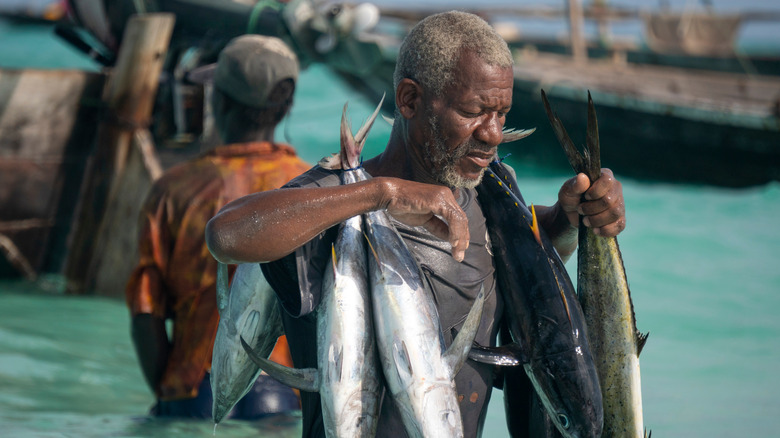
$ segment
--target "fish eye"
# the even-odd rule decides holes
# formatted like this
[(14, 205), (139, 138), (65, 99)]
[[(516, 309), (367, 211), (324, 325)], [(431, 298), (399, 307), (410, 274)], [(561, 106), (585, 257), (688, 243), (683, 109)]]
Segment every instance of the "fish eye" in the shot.
[(558, 419), (561, 425), (564, 429), (568, 429), (570, 427), (570, 423), (568, 417), (564, 414), (560, 413), (559, 415), (558, 413)]

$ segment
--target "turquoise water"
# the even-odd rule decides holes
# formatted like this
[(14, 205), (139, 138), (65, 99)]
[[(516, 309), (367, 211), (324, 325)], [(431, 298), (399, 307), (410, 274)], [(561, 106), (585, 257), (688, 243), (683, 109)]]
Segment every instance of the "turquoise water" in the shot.
[[(780, 359), (780, 319), (776, 314), (780, 304), (780, 230), (780, 183), (740, 190), (649, 183), (623, 179), (629, 228), (619, 238), (634, 301), (639, 329), (651, 333), (641, 359), (645, 424), (658, 437), (778, 437), (780, 379), (775, 375)], [(156, 420), (145, 415), (153, 400), (143, 380), (129, 339), (129, 317), (122, 301), (103, 298), (62, 296), (61, 280), (54, 275), (35, 283), (0, 281), (0, 435), (14, 437), (172, 437), (213, 436), (214, 430), (209, 422)], [(294, 112), (278, 133), (279, 138), (287, 137), (310, 163), (338, 149), (338, 126), (343, 103), (348, 100), (354, 129), (370, 114), (373, 104), (356, 95), (321, 67), (313, 67), (301, 74)], [(218, 437), (291, 437), (300, 435), (300, 422), (294, 415), (257, 422), (226, 421), (216, 431)], [(520, 184), (527, 201), (542, 204), (551, 203), (567, 173), (553, 174), (514, 162), (520, 174)], [(484, 437), (507, 437), (500, 391), (493, 391)], [(384, 146), (390, 126), (378, 120), (369, 138), (365, 156), (373, 156)], [(5, 43), (12, 39), (0, 22), (0, 66), (10, 66)], [(73, 55), (38, 54), (44, 59), (68, 61)], [(47, 44), (49, 37), (37, 35), (38, 44)], [(566, 266), (574, 274), (577, 265), (572, 261)]]

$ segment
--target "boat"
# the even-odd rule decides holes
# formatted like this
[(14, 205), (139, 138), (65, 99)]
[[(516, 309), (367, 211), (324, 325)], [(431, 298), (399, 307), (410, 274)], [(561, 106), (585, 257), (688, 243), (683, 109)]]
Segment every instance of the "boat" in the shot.
[[(513, 161), (559, 169), (569, 168), (565, 157), (561, 154), (543, 108), (539, 92), (544, 89), (558, 114), (574, 134), (585, 132), (587, 96), (589, 90), (598, 109), (602, 142), (602, 161), (619, 175), (643, 180), (734, 187), (746, 187), (780, 180), (780, 75), (737, 72), (733, 68), (721, 69), (706, 68), (706, 57), (727, 56), (730, 52), (714, 45), (710, 51), (702, 41), (672, 49), (670, 43), (657, 48), (659, 56), (666, 54), (689, 58), (696, 67), (656, 62), (630, 62), (620, 47), (602, 48), (602, 53), (613, 52), (607, 56), (591, 57), (588, 46), (582, 37), (571, 39), (566, 50), (541, 51), (528, 38), (507, 38), (515, 57), (513, 107), (507, 118), (506, 126), (517, 128), (537, 128), (537, 132), (521, 145), (507, 147)], [(333, 66), (334, 71), (353, 87), (373, 100), (378, 100), (385, 93), (392, 95), (392, 74), (398, 48), (405, 32), (418, 20), (436, 10), (400, 11), (382, 9), (382, 17), (389, 23), (379, 23), (376, 33), (360, 36), (366, 45), (374, 44), (381, 48), (382, 60), (366, 75)], [(505, 10), (485, 7), (471, 11), (490, 20), (496, 16), (506, 17)], [(528, 15), (557, 14), (547, 8), (520, 11)], [(388, 99), (387, 111), (391, 111), (392, 99)], [(559, 17), (567, 11), (557, 11)]]

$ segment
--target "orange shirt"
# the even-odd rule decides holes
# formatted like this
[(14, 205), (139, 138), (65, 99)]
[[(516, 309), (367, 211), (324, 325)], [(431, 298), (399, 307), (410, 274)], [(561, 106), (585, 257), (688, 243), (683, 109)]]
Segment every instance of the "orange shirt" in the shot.
[[(126, 286), (126, 301), (132, 316), (144, 313), (173, 320), (173, 339), (167, 368), (156, 394), (164, 401), (197, 396), (197, 389), (206, 372), (210, 370), (213, 349), (219, 318), (216, 306), (216, 261), (207, 249), (204, 234), (206, 224), (227, 202), (252, 193), (278, 188), (310, 167), (297, 156), (289, 145), (261, 142), (228, 145), (215, 148), (194, 159), (171, 168), (153, 185), (141, 211), (139, 246), (140, 259)], [(286, 342), (280, 342), (279, 349), (283, 351), (287, 348)]]

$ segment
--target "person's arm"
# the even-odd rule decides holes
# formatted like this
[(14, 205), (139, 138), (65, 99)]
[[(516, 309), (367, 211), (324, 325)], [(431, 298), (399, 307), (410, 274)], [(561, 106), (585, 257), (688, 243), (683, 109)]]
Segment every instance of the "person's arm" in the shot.
[(576, 249), (580, 214), (584, 216), (583, 223), (588, 227), (592, 228), (595, 234), (607, 237), (614, 237), (624, 230), (626, 225), (624, 202), (621, 183), (615, 179), (611, 170), (604, 168), (601, 177), (591, 185), (586, 175), (581, 173), (565, 182), (559, 191), (558, 200), (552, 207), (536, 207), (539, 222), (551, 238), (556, 249), (565, 262)]
[(164, 319), (147, 313), (142, 313), (132, 317), (131, 326), (131, 336), (143, 375), (152, 392), (158, 394), (159, 385), (166, 369), (170, 348), (170, 344), (167, 335)]
[(469, 240), (467, 219), (450, 189), (442, 186), (414, 182), (396, 178), (380, 177), (358, 183), (328, 187), (280, 189), (252, 194), (227, 204), (206, 226), (206, 242), (213, 256), (222, 263), (268, 262), (280, 259), (328, 228), (356, 215), (384, 208), (398, 220), (412, 226), (422, 226), (438, 237), (451, 243), (453, 256), (457, 261), (461, 261)]

